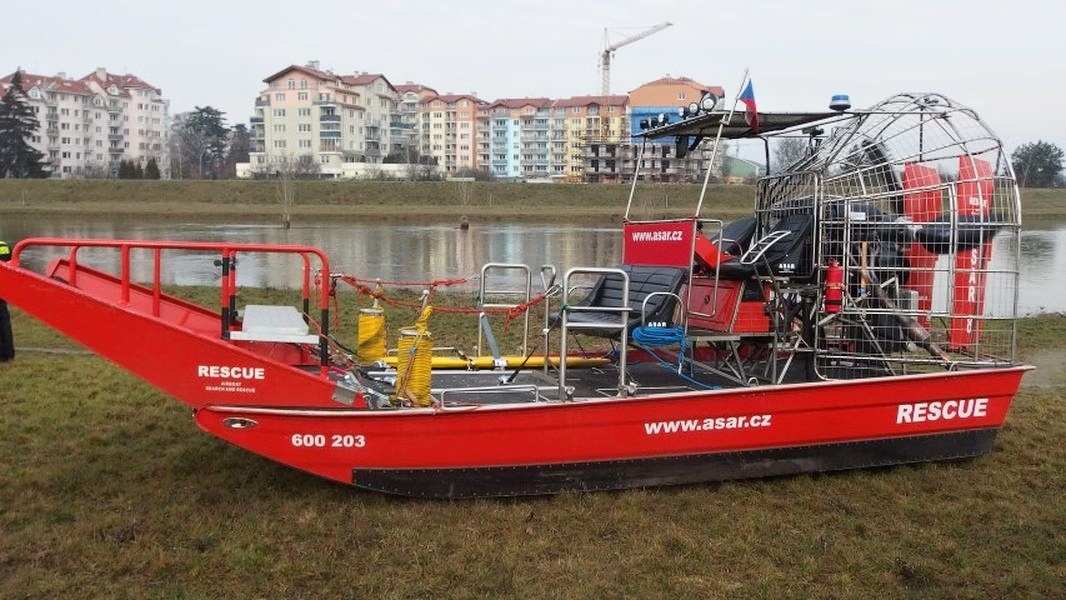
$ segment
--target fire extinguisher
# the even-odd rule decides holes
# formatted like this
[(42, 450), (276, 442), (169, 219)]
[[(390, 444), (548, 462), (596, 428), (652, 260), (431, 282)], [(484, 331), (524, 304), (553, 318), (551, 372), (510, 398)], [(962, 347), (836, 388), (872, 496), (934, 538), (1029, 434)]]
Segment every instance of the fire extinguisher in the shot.
[(837, 313), (841, 310), (843, 295), (843, 269), (836, 259), (831, 258), (826, 269), (825, 276), (825, 313)]

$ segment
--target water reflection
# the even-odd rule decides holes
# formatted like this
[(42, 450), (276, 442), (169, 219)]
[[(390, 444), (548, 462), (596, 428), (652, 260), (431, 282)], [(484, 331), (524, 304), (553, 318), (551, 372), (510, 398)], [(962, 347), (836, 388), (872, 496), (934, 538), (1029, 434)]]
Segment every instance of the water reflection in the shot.
[[(574, 266), (602, 266), (618, 264), (621, 254), (621, 237), (619, 227), (599, 227), (573, 223), (516, 223), (476, 224), (464, 232), (453, 223), (338, 222), (329, 220), (303, 221), (286, 230), (274, 223), (233, 224), (220, 222), (190, 223), (165, 217), (117, 219), (55, 217), (8, 217), (0, 221), (0, 238), (10, 242), (30, 236), (300, 244), (322, 248), (330, 258), (333, 270), (358, 276), (417, 284), (437, 279), (470, 277), (479, 273), (485, 262), (526, 263), (536, 272), (542, 264), (553, 264), (560, 273)], [(1045, 311), (1066, 312), (1066, 295), (1061, 292), (1066, 276), (1066, 227), (1052, 230), (1024, 230), (1020, 246), (1019, 315)], [(299, 281), (301, 262), (288, 255), (252, 254), (241, 256), (237, 283), (241, 285), (287, 287)], [(214, 284), (221, 273), (211, 256), (165, 254), (164, 284)], [(1003, 272), (992, 275), (988, 290), (1006, 289), (1017, 253), (1012, 240), (1001, 235), (994, 240), (992, 268)], [(146, 282), (152, 275), (152, 259), (150, 251), (134, 254), (133, 278)], [(37, 248), (23, 258), (32, 265), (42, 265), (59, 253)], [(116, 261), (117, 253), (93, 249), (84, 255), (94, 261)], [(1010, 307), (1013, 297), (987, 298), (990, 306)], [(474, 283), (467, 283), (464, 290), (474, 289)]]

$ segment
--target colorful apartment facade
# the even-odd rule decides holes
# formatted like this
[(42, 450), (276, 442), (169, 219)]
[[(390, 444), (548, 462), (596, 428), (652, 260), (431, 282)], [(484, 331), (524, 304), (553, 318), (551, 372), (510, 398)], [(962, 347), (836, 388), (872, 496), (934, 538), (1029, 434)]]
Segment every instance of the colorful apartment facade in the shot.
[[(680, 119), (679, 108), (698, 101), (708, 93), (720, 100), (724, 97), (724, 90), (719, 86), (708, 86), (685, 77), (673, 77), (667, 76), (642, 85), (630, 92), (630, 119), (628, 135), (635, 137), (640, 135), (642, 123), (653, 119), (675, 121)], [(643, 181), (680, 182), (693, 182), (705, 171), (712, 154), (712, 144), (706, 141), (690, 151), (686, 148), (681, 157), (672, 138), (653, 140), (645, 147), (630, 145), (624, 164), (623, 177), (631, 178), (639, 165)], [(722, 154), (714, 153), (714, 163), (720, 167), (723, 158)]]
[[(29, 104), (38, 118), (38, 131), (27, 141), (43, 154), (52, 178), (114, 177), (121, 161), (132, 161), (143, 166), (154, 158), (164, 177), (168, 177), (168, 158), (169, 104), (159, 89), (130, 74), (118, 75), (100, 68), (79, 79), (68, 78), (65, 73), (47, 76), (22, 72), (22, 86)], [(0, 78), (0, 94), (6, 92), (14, 74)]]
[(274, 172), (278, 165), (298, 160), (314, 162), (323, 177), (346, 177), (357, 171), (352, 164), (378, 164), (391, 154), (391, 162), (430, 161), (443, 176), (485, 175), (502, 180), (619, 183), (632, 177), (639, 163), (644, 179), (658, 181), (691, 181), (697, 178), (708, 154), (704, 148), (678, 159), (671, 144), (657, 144), (653, 152), (640, 156), (638, 121), (645, 115), (667, 111), (676, 118), (678, 108), (708, 92), (721, 96), (721, 87), (702, 85), (690, 79), (666, 77), (643, 85), (627, 95), (579, 96), (563, 99), (535, 98), (506, 98), (488, 102), (472, 94), (441, 94), (432, 88), (409, 82), (394, 87), (382, 74), (340, 75), (319, 69), (316, 61), (303, 66), (292, 65), (264, 79), (269, 87), (258, 95), (250, 129), (252, 134), (251, 171)]
[(445, 175), (455, 175), (477, 170), (477, 126), (479, 112), (484, 102), (472, 94), (447, 94), (429, 96), (424, 99), (420, 124), (420, 143), (422, 150), (422, 156), (432, 157)]
[(578, 96), (556, 101), (554, 114), (557, 134), (554, 139), (557, 148), (565, 148), (558, 175), (562, 181), (600, 183), (621, 181), (620, 159), (623, 147), (631, 142), (626, 130), (629, 117), (627, 111), (629, 100), (625, 95), (605, 96)]
[(380, 163), (397, 145), (404, 146), (408, 138), (392, 128), (399, 104), (399, 93), (384, 75), (365, 73), (342, 76), (320, 68), (316, 60), (304, 65), (292, 65), (264, 79), (267, 86), (256, 99), (253, 116), (250, 120), (250, 172), (255, 173), (278, 173), (289, 170), (308, 169), (307, 160), (320, 175), (327, 177), (343, 177), (345, 163)]
[(497, 179), (507, 180), (528, 179), (545, 179), (550, 177), (550, 114), (552, 102), (549, 98), (520, 98), (516, 99), (501, 99), (483, 106), (479, 115), (479, 160), (477, 168), (490, 174)]
[(423, 104), (429, 99), (439, 95), (437, 91), (424, 85), (407, 82), (394, 86), (399, 96), (397, 113), (393, 121), (393, 131), (399, 136), (404, 138), (405, 159), (409, 162), (420, 160), (422, 156), (429, 156), (429, 149), (421, 147), (421, 126), (423, 110)]

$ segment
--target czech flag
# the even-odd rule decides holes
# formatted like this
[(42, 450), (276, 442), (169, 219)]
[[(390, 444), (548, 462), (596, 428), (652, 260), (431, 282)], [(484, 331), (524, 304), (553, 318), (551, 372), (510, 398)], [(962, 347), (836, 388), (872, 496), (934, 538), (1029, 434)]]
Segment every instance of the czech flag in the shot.
[(741, 94), (738, 99), (745, 104), (746, 108), (745, 117), (746, 121), (754, 132), (758, 132), (758, 114), (751, 80), (749, 79), (747, 85)]

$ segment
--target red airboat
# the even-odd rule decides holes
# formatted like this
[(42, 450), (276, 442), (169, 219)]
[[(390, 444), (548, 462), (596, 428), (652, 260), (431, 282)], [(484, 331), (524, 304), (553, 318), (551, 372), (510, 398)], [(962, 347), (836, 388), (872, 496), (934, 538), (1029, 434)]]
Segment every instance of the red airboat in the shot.
[[(710, 165), (723, 138), (793, 136), (808, 143), (807, 155), (787, 171), (759, 180), (753, 216), (726, 223), (700, 215), (706, 186), (692, 217), (644, 222), (626, 218), (621, 265), (571, 268), (560, 279), (542, 276), (543, 289), (531, 290), (533, 269), (520, 265), (486, 265), (481, 285), (496, 268), (526, 273), (515, 306), (557, 305), (557, 310), (528, 310), (522, 318), (542, 321), (542, 354), (435, 357), (419, 326), (401, 332), (394, 358), (348, 351), (330, 331), (330, 295), (315, 292), (315, 280), (371, 281), (334, 273), (324, 252), (306, 246), (117, 240), (27, 239), (16, 244), (11, 263), (0, 263), (0, 296), (188, 405), (201, 428), (240, 447), (310, 473), (371, 490), (425, 497), (507, 496), (668, 485), (971, 457), (989, 452), (1026, 369), (1015, 360), (1020, 207), (1018, 190), (1001, 143), (972, 111), (936, 94), (899, 94), (867, 110), (759, 114), (757, 133), (734, 111), (707, 110), (645, 131), (646, 146), (664, 138), (683, 152), (704, 152)], [(301, 261), (303, 306), (239, 305), (236, 279), (239, 258), (263, 253)], [(222, 268), (219, 306), (202, 307), (162, 289), (163, 262), (177, 254), (199, 253)], [(613, 351), (588, 356), (573, 350), (578, 335), (613, 341)], [(41, 270), (30, 270), (20, 258), (43, 248), (58, 256)], [(366, 310), (359, 337), (371, 336), (373, 310)], [(483, 286), (479, 309), (494, 308)], [(992, 256), (993, 240), (1004, 240), (1006, 251)], [(491, 339), (491, 328), (484, 317), (476, 325)], [(151, 266), (135, 275), (134, 263)]]

